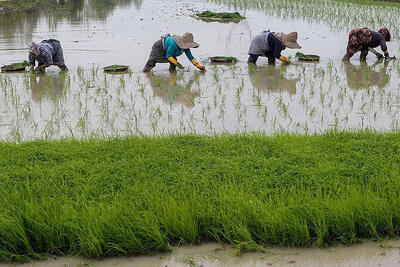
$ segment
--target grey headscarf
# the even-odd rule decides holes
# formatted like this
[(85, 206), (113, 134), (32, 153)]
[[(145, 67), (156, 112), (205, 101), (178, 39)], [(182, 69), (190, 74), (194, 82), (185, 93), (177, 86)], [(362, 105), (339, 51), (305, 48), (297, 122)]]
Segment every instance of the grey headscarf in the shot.
[(29, 45), (28, 44), (28, 48), (29, 52), (33, 53), (37, 55), (39, 54), (39, 45), (37, 43), (33, 42)]

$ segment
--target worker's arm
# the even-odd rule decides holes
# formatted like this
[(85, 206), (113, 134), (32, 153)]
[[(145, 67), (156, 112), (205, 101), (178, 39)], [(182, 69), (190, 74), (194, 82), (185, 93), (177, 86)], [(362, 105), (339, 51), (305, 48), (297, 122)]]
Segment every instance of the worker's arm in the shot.
[(30, 68), (34, 68), (35, 64), (35, 59), (31, 53), (30, 52), (28, 56), (29, 62), (29, 64)]
[(192, 63), (195, 66), (199, 69), (201, 70), (205, 70), (205, 67), (199, 64), (199, 63), (194, 57), (192, 54), (190, 49), (185, 49), (184, 51), (187, 57)]
[(388, 60), (395, 59), (395, 57), (390, 57), (389, 54), (385, 39), (383, 37), (380, 42), (380, 45), (381, 49), (384, 53), (385, 60)]
[(374, 54), (379, 58), (383, 58), (383, 55), (378, 52), (374, 49), (370, 47), (367, 49)]
[(277, 59), (288, 64), (290, 63), (290, 59), (282, 55), (281, 54), (282, 49), (283, 51), (283, 46), (281, 42), (277, 39), (275, 37), (274, 42), (274, 54)]

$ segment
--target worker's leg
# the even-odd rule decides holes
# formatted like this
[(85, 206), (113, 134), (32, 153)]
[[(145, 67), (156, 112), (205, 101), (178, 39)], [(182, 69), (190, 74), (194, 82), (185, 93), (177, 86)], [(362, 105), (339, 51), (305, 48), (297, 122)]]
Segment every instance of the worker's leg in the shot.
[[(171, 72), (175, 72), (176, 70), (176, 65), (170, 62), (169, 61), (170, 66), (169, 67), (169, 71)], [(176, 60), (176, 57), (173, 58)]]
[(256, 64), (256, 62), (258, 59), (259, 55), (249, 54), (248, 63), (251, 63)]
[(368, 53), (368, 47), (367, 49), (363, 48), (361, 51), (360, 56), (360, 61), (366, 61)]
[(60, 70), (64, 71), (68, 71), (68, 69), (66, 65), (65, 64), (63, 53), (63, 50), (61, 44), (56, 40), (51, 39), (50, 42), (55, 52), (53, 58), (53, 65), (54, 65), (58, 66)]
[(268, 56), (268, 64), (275, 64), (276, 58), (273, 56)]
[(154, 61), (155, 60), (149, 59), (143, 69), (143, 72), (148, 72), (153, 68), (156, 66), (156, 62)]
[(156, 66), (156, 63), (166, 63), (170, 62), (165, 58), (166, 52), (166, 51), (163, 46), (162, 40), (160, 39), (153, 44), (152, 49), (150, 54), (149, 59), (146, 64), (144, 68), (143, 67), (143, 72), (147, 72), (149, 71)]
[(350, 53), (346, 53), (342, 59), (344, 61), (349, 61), (350, 59), (350, 58), (354, 55)]
[(59, 69), (62, 71), (68, 71), (68, 69), (66, 65), (65, 64), (63, 65), (58, 65)]

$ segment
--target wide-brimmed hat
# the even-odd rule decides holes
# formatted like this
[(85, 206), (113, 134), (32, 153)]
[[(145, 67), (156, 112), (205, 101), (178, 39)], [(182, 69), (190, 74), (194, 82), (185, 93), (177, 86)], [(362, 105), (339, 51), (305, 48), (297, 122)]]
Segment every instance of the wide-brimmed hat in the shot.
[(284, 45), (288, 48), (295, 49), (300, 49), (301, 47), (297, 42), (298, 36), (297, 32), (292, 32), (288, 34), (282, 33), (280, 33), (281, 40)]
[(192, 33), (186, 33), (182, 36), (177, 35), (173, 35), (173, 38), (177, 45), (182, 49), (196, 48), (199, 47), (199, 44), (194, 41), (194, 38)]

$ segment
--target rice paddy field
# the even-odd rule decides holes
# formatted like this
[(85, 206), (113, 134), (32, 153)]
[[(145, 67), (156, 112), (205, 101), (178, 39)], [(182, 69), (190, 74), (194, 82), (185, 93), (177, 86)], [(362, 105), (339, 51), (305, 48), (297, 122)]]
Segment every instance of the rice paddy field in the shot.
[[(217, 242), (231, 245), (237, 253), (248, 251), (266, 252), (266, 247), (325, 247), (398, 237), (400, 229), (400, 131), (400, 60), (379, 61), (370, 52), (366, 62), (359, 62), (357, 53), (349, 63), (340, 61), (346, 51), (348, 32), (354, 27), (389, 28), (393, 37), (388, 46), (391, 55), (400, 56), (400, 3), (378, 1), (290, 0), (222, 0), (198, 1), (125, 0), (121, 1), (69, 0), (29, 12), (17, 12), (12, 15), (0, 15), (0, 66), (27, 59), (27, 43), (53, 38), (61, 41), (69, 72), (61, 73), (53, 66), (44, 74), (20, 73), (0, 73), (0, 258), (4, 262), (27, 262), (55, 255), (68, 255), (100, 259), (105, 257), (127, 255), (148, 255), (173, 250), (175, 246)], [(269, 65), (266, 58), (260, 58), (255, 67), (247, 64), (247, 52), (251, 39), (260, 32), (267, 30), (298, 33), (302, 54), (318, 54), (322, 59), (317, 63), (299, 62), (294, 56), (299, 50), (286, 50), (281, 54), (291, 57), (293, 63)], [(201, 46), (191, 52), (208, 71), (200, 73), (183, 55), (178, 60), (186, 67), (174, 73), (168, 72), (168, 64), (159, 64), (149, 73), (140, 72), (149, 57), (151, 45), (166, 33), (181, 34), (190, 31)], [(245, 19), (229, 23), (207, 22), (195, 18), (194, 14), (207, 10), (218, 12), (239, 12)], [(103, 66), (130, 65), (128, 73), (109, 74), (103, 72)], [(214, 64), (208, 59), (214, 56), (237, 57), (237, 64)], [(183, 265), (201, 264), (195, 260), (179, 262)], [(400, 261), (400, 252), (394, 252), (393, 260)]]

